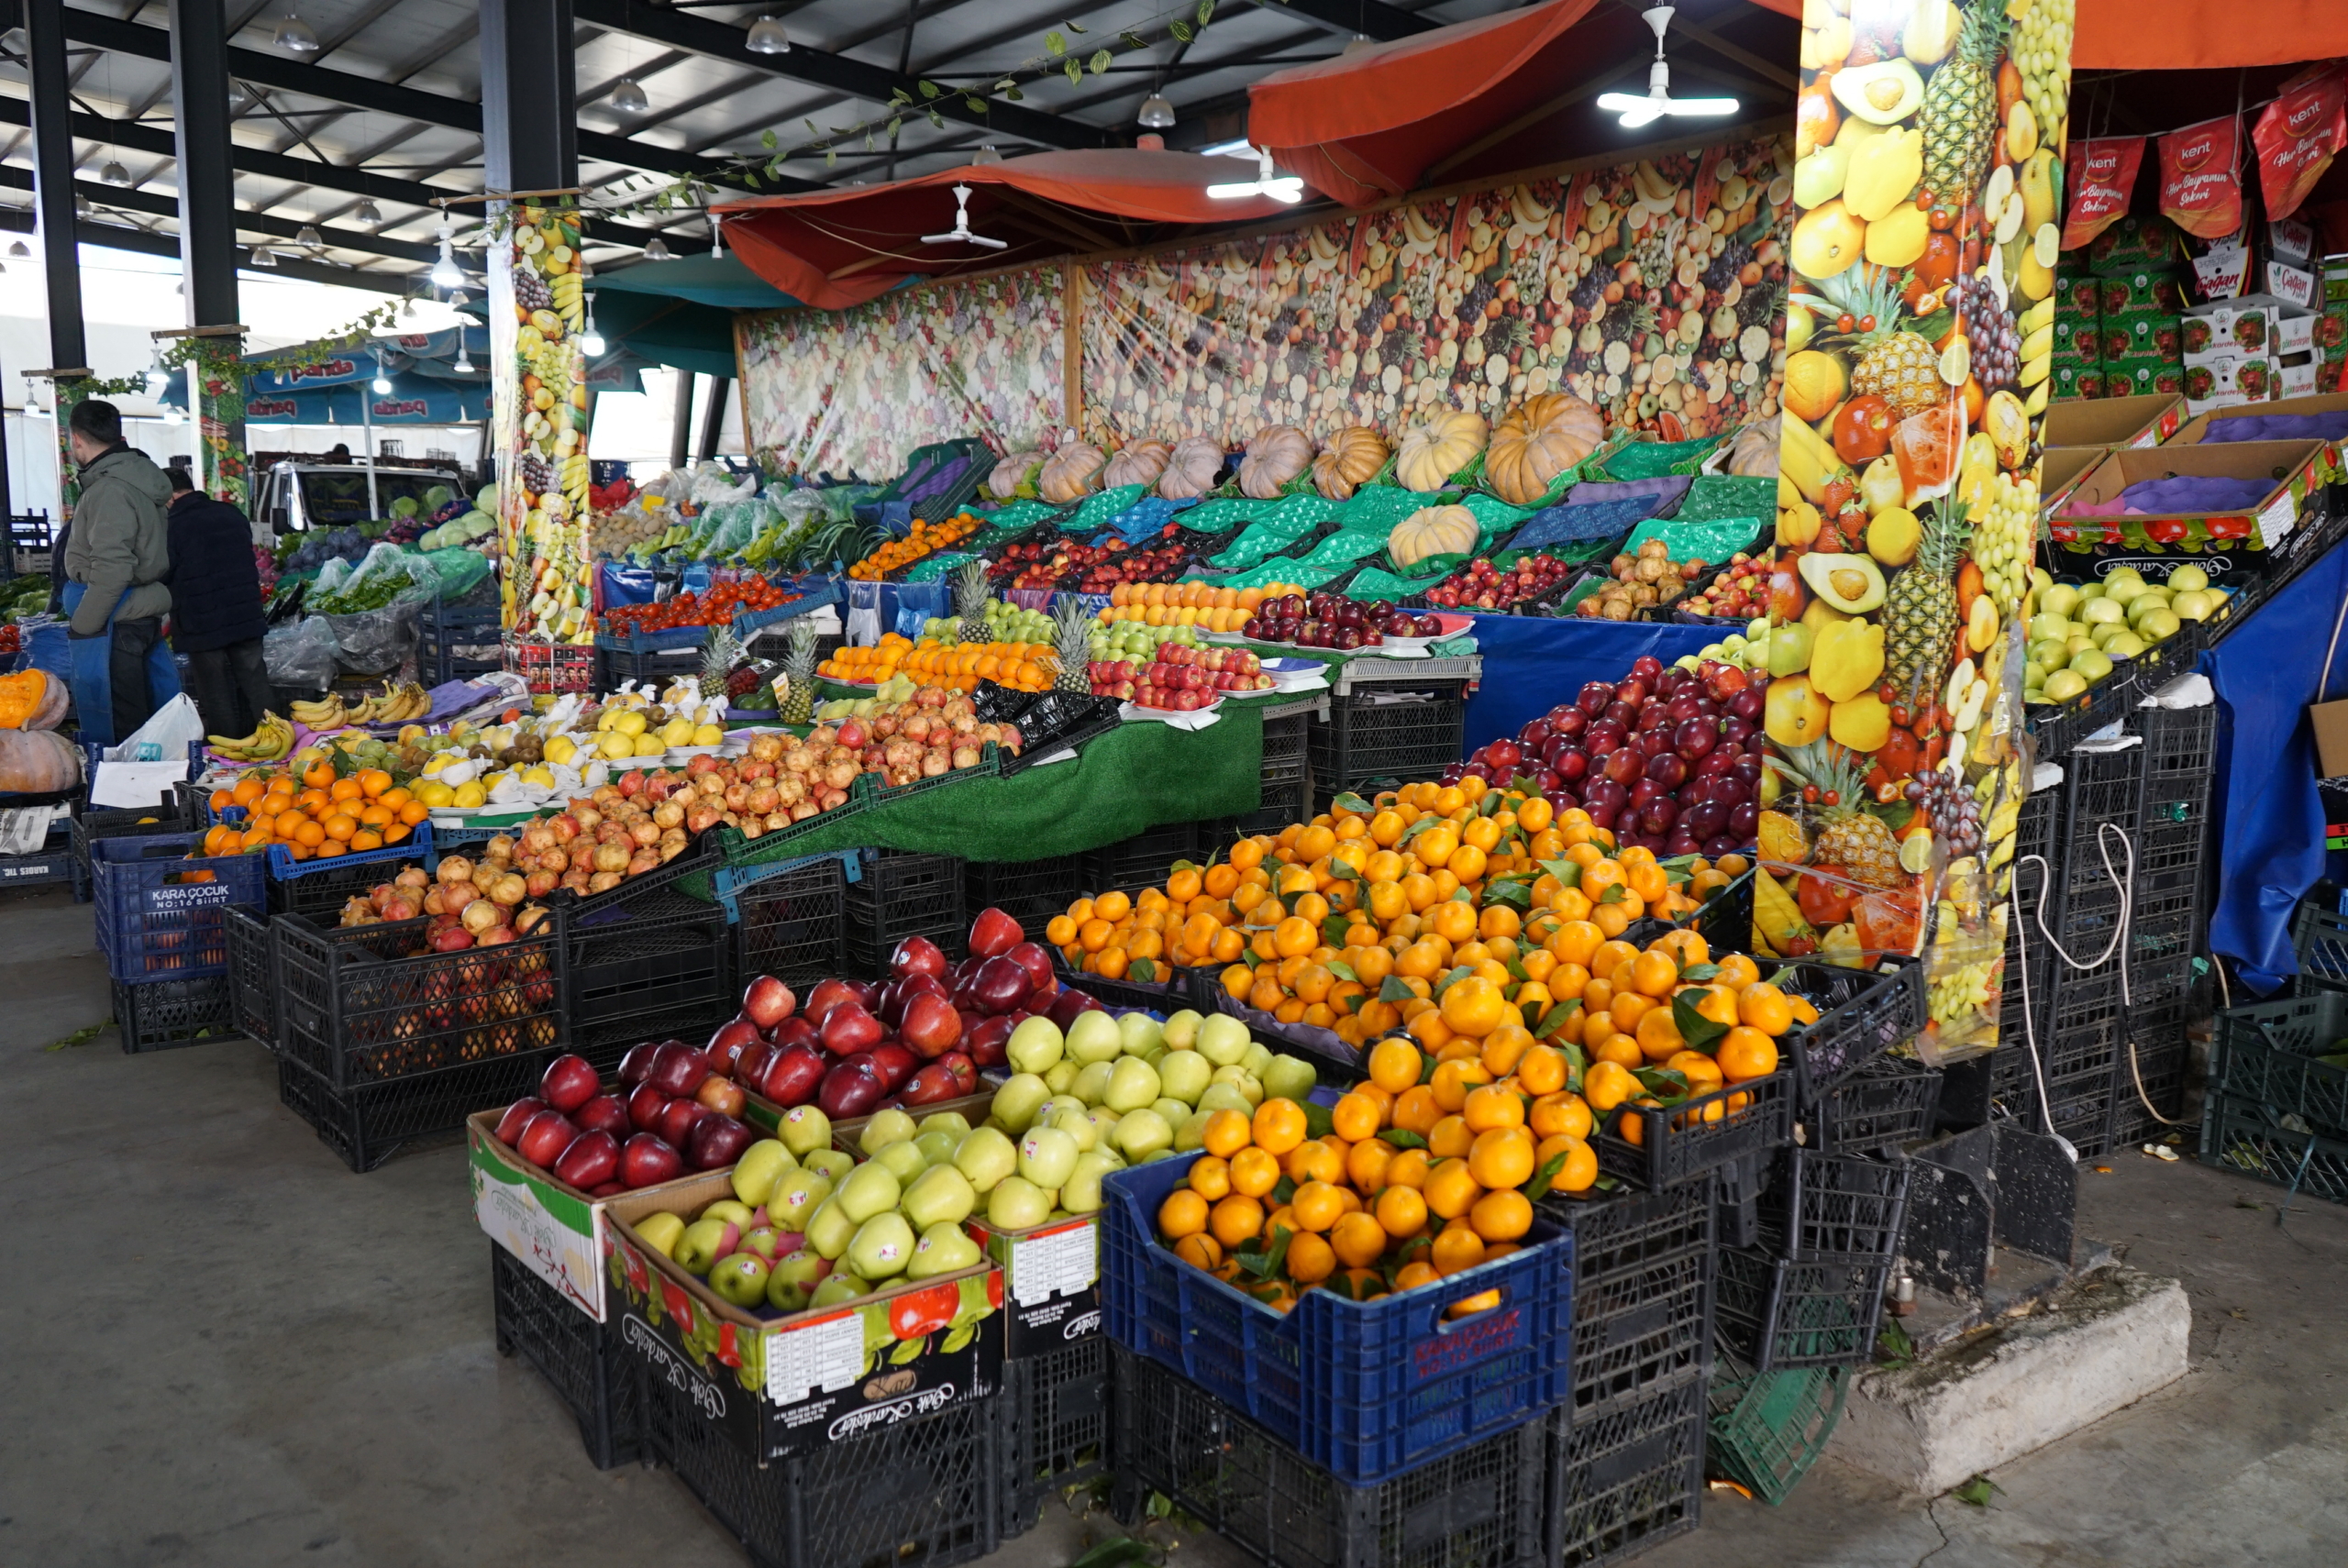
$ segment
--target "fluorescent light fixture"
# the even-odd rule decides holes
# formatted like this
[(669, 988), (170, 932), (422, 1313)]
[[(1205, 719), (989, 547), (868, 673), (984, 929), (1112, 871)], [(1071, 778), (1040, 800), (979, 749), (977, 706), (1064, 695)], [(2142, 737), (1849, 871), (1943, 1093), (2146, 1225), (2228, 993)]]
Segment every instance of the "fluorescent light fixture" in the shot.
[(1197, 149), (1199, 156), (1216, 156), (1256, 157), (1256, 149), (1244, 138), (1208, 145)]
[(626, 114), (642, 114), (649, 109), (648, 98), (641, 85), (629, 76), (623, 76), (615, 85), (609, 96), (610, 105), (615, 110)]
[(1596, 102), (1600, 110), (1620, 115), (1623, 127), (1638, 128), (1667, 116), (1705, 117), (1733, 114), (1740, 105), (1737, 99), (1727, 97), (1703, 98), (1673, 98), (1669, 91), (1669, 69), (1664, 54), (1664, 35), (1676, 8), (1660, 5), (1641, 13), (1656, 37), (1656, 54), (1649, 72), (1648, 92), (1643, 96), (1613, 92), (1600, 95)]
[(789, 52), (792, 46), (788, 33), (781, 20), (773, 17), (764, 17), (754, 23), (748, 31), (745, 47), (748, 51), (764, 55), (777, 55)]
[(606, 351), (605, 340), (595, 326), (593, 315), (593, 295), (591, 292), (584, 296), (585, 309), (584, 326), (579, 340), (579, 346), (583, 355), (591, 359), (602, 357)]
[(1257, 149), (1258, 174), (1255, 181), (1212, 184), (1207, 187), (1208, 197), (1215, 199), (1241, 199), (1260, 195), (1290, 204), (1301, 199), (1302, 182), (1300, 177), (1277, 175), (1269, 149)]

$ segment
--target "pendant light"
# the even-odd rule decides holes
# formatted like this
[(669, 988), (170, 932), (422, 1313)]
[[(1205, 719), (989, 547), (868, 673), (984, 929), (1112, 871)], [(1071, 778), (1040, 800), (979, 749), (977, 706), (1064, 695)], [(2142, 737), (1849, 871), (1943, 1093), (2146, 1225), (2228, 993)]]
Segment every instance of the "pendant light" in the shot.
[(792, 46), (788, 33), (781, 20), (770, 16), (759, 18), (748, 28), (745, 46), (748, 50), (754, 53), (771, 56), (789, 52)]
[(315, 225), (304, 224), (298, 230), (295, 238), (295, 244), (316, 250), (323, 248), (324, 242), (320, 232)]
[(979, 167), (1000, 165), (1002, 161), (1002, 155), (992, 144), (986, 144), (972, 154), (969, 160), (970, 166)]
[(110, 160), (103, 167), (100, 173), (101, 181), (106, 184), (127, 188), (133, 182), (127, 169), (118, 160)]
[(286, 52), (300, 55), (315, 53), (319, 50), (320, 44), (316, 33), (290, 8), (288, 13), (277, 25), (272, 34), (272, 45)]
[(614, 109), (624, 114), (643, 114), (649, 109), (648, 98), (642, 86), (630, 76), (623, 76), (615, 85), (609, 96), (609, 103)]
[(362, 200), (352, 215), (353, 220), (359, 224), (370, 226), (381, 226), (383, 221), (382, 215), (372, 199)]
[(672, 253), (661, 237), (656, 235), (644, 248), (643, 259), (648, 261), (665, 261), (672, 259)]

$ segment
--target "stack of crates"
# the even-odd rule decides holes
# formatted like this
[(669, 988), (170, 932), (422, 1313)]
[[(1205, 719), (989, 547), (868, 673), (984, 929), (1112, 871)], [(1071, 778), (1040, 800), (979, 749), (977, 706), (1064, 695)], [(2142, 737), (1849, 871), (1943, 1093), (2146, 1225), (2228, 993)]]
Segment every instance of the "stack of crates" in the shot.
[(2290, 994), (2276, 1000), (2226, 1009), (2217, 1014), (2201, 1130), (2200, 1158), (2212, 1165), (2335, 1203), (2348, 1203), (2348, 1068), (2336, 1065), (2348, 1028), (2348, 916), (2309, 903), (2299, 910), (2293, 938), (2301, 970)]
[(715, 845), (708, 842), (600, 894), (581, 898), (566, 908), (570, 949), (564, 976), (563, 1006), (570, 1032), (570, 1046), (608, 1075), (633, 1044), (673, 1037), (694, 1043), (703, 1041), (737, 1010), (740, 991), (734, 967), (736, 946), (723, 905), (688, 893), (681, 884), (716, 869)]
[(103, 837), (88, 841), (97, 946), (105, 957), (113, 985), (114, 1014), (124, 1051), (134, 1053), (192, 1043), (205, 1033), (233, 1033), (227, 912), (233, 907), (260, 910), (267, 900), (267, 871), (260, 855), (201, 856), (202, 834), (174, 833)]
[(882, 977), (896, 945), (908, 936), (922, 935), (936, 943), (951, 958), (966, 953), (969, 923), (964, 904), (964, 862), (957, 856), (887, 849), (865, 849), (859, 853), (858, 875), (845, 889), (845, 955), (850, 975)]
[(2195, 709), (2141, 708), (2130, 725), (2143, 735), (2144, 782), (2138, 838), (2126, 983), (2130, 1005), (2114, 1119), (2113, 1145), (2119, 1147), (2152, 1140), (2182, 1117), (2189, 1053), (2186, 1027), (2203, 1001), (2198, 956), (2210, 908), (2214, 852), (2211, 814), (2217, 712), (2214, 702)]
[(1481, 672), (1479, 658), (1351, 661), (1341, 667), (1330, 696), (1327, 719), (1311, 723), (1307, 733), (1311, 787), (1320, 799), (1346, 791), (1365, 793), (1394, 783), (1431, 778), (1463, 756), (1467, 701)]

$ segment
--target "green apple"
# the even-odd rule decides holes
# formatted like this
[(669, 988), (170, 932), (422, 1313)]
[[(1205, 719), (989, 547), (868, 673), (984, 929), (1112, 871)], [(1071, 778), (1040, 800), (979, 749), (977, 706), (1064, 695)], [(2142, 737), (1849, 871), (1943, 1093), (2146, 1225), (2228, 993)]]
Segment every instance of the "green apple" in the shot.
[(1229, 1110), (1252, 1118), (1256, 1106), (1242, 1091), (1237, 1081), (1219, 1080), (1210, 1084), (1197, 1103), (1198, 1112), (1204, 1114), (1224, 1110)]
[(2145, 644), (2140, 635), (2131, 631), (2122, 631), (2106, 641), (2103, 651), (2113, 659), (2133, 658), (2144, 651)]
[(976, 1242), (956, 1223), (939, 1222), (925, 1228), (914, 1246), (914, 1254), (904, 1272), (908, 1278), (925, 1278), (969, 1267), (982, 1261), (983, 1254)]
[(2048, 702), (2062, 702), (2078, 695), (2088, 690), (2088, 682), (2077, 670), (2068, 668), (2055, 672), (2048, 677), (2043, 694)]
[(1067, 1133), (1053, 1128), (1031, 1128), (1019, 1144), (1018, 1175), (1038, 1188), (1057, 1189), (1070, 1174), (1080, 1152), (1074, 1140)]
[(831, 1262), (819, 1254), (803, 1250), (778, 1261), (770, 1270), (767, 1296), (769, 1305), (784, 1311), (797, 1311), (805, 1308), (814, 1290), (831, 1271)]
[(889, 1108), (872, 1113), (858, 1139), (858, 1148), (869, 1158), (891, 1144), (909, 1141), (915, 1135), (917, 1129), (913, 1117), (902, 1109)]
[(803, 1232), (815, 1208), (833, 1194), (834, 1183), (825, 1176), (803, 1169), (791, 1174), (779, 1183), (768, 1204), (769, 1220), (783, 1231)]
[(949, 1163), (966, 1131), (958, 1132), (942, 1129), (918, 1133), (912, 1144), (921, 1152), (925, 1167)]
[(830, 1150), (832, 1131), (828, 1117), (817, 1107), (812, 1104), (794, 1107), (785, 1111), (780, 1119), (778, 1135), (792, 1154), (803, 1163), (811, 1152)]
[(1238, 1065), (1256, 1079), (1261, 1080), (1273, 1057), (1273, 1053), (1265, 1044), (1252, 1040), (1242, 1054)]
[(1100, 1060), (1087, 1065), (1080, 1070), (1069, 1091), (1088, 1106), (1102, 1104), (1114, 1070), (1113, 1060)]
[(906, 1188), (899, 1207), (913, 1225), (924, 1228), (941, 1222), (960, 1223), (977, 1206), (978, 1195), (968, 1178), (951, 1165), (940, 1165), (927, 1169)]
[(2145, 591), (2146, 586), (2139, 576), (2124, 576), (2116, 571), (2108, 579), (2105, 590), (2105, 599), (2121, 606), (2123, 613), (2130, 603)]
[(1194, 1106), (1212, 1080), (1214, 1066), (1201, 1052), (1186, 1050), (1168, 1050), (1156, 1064), (1164, 1095)]
[(1088, 1115), (1093, 1108), (1072, 1093), (1054, 1096), (1038, 1113), (1029, 1125), (1054, 1125), (1063, 1111), (1081, 1116)]
[(1194, 1110), (1176, 1126), (1174, 1148), (1179, 1152), (1191, 1152), (1203, 1148), (1203, 1131), (1211, 1113), (1203, 1110)]
[(2062, 639), (2067, 632), (2067, 615), (2048, 610), (2032, 617), (2029, 623), (2027, 632), (2029, 640), (2035, 642)]
[(1157, 1021), (1146, 1012), (1135, 1011), (1122, 1014), (1117, 1021), (1124, 1055), (1144, 1055), (1153, 1051), (1168, 1048), (1162, 1029)]
[(974, 1129), (962, 1142), (955, 1155), (954, 1165), (969, 1182), (976, 1192), (984, 1195), (1016, 1170), (1017, 1146), (1002, 1132), (989, 1125)]
[(1005, 1046), (1007, 1062), (1017, 1072), (1042, 1074), (1064, 1058), (1065, 1042), (1059, 1028), (1048, 1018), (1039, 1015), (1024, 1020), (1013, 1031)]
[(2062, 619), (2067, 619), (2082, 600), (2078, 587), (2071, 584), (2056, 582), (2041, 589), (2037, 597), (2042, 613)]
[(1096, 1132), (1096, 1146), (1112, 1141), (1114, 1128), (1122, 1119), (1122, 1113), (1105, 1106), (1091, 1107), (1085, 1114)]
[(873, 1216), (861, 1224), (851, 1240), (846, 1256), (854, 1272), (877, 1284), (902, 1274), (910, 1262), (915, 1242), (914, 1233), (905, 1216), (892, 1209)]
[(1222, 1012), (1207, 1016), (1197, 1028), (1196, 1049), (1216, 1066), (1238, 1064), (1251, 1042), (1246, 1025), (1236, 1019)]
[(925, 1134), (936, 1132), (947, 1132), (958, 1139), (970, 1132), (970, 1124), (966, 1117), (958, 1111), (940, 1111), (932, 1113), (920, 1120), (916, 1133)]
[(1301, 1104), (1308, 1099), (1317, 1081), (1313, 1067), (1300, 1058), (1283, 1055), (1273, 1057), (1261, 1075), (1265, 1092), (1268, 1097), (1290, 1099)]
[(1159, 1151), (1171, 1148), (1174, 1130), (1160, 1114), (1144, 1107), (1132, 1111), (1122, 1118), (1116, 1130), (1116, 1147), (1128, 1160), (1140, 1161)]
[(1202, 1016), (1194, 1010), (1184, 1009), (1175, 1011), (1168, 1019), (1161, 1032), (1166, 1043), (1170, 1049), (1190, 1049), (1194, 1047), (1203, 1021)]
[(686, 1227), (682, 1218), (673, 1213), (655, 1212), (636, 1222), (633, 1228), (643, 1242), (665, 1256), (673, 1257), (675, 1246)]
[(2049, 671), (2066, 667), (2070, 655), (2066, 642), (2059, 638), (2032, 642), (2027, 649), (2027, 658)]
[(929, 1165), (921, 1150), (914, 1141), (906, 1140), (885, 1144), (872, 1158), (871, 1163), (885, 1167), (896, 1176), (901, 1185), (908, 1183), (920, 1175)]
[(1029, 1073), (1020, 1073), (1009, 1078), (996, 1092), (990, 1109), (990, 1118), (1014, 1134), (1024, 1132), (1053, 1093), (1043, 1077)]
[(1092, 1149), (1098, 1142), (1097, 1131), (1087, 1111), (1080, 1110), (1062, 1110), (1055, 1112), (1047, 1124), (1054, 1129), (1067, 1132), (1077, 1143), (1080, 1153)]
[(739, 1231), (746, 1231), (752, 1227), (754, 1216), (751, 1207), (735, 1199), (723, 1199), (711, 1203), (699, 1217), (705, 1220), (716, 1220), (735, 1225)]
[(762, 1224), (745, 1233), (741, 1240), (738, 1250), (754, 1253), (770, 1264), (783, 1253), (783, 1233), (770, 1225)]
[(2077, 673), (2090, 686), (2110, 676), (2112, 667), (2110, 658), (2099, 649), (2090, 648), (2075, 655), (2066, 673)]
[(806, 1247), (826, 1259), (836, 1261), (842, 1256), (858, 1224), (841, 1209), (835, 1195), (820, 1201), (806, 1218), (804, 1234)]
[[(1246, 1100), (1246, 1108), (1249, 1115), (1265, 1097), (1264, 1087), (1257, 1074), (1242, 1066), (1217, 1067), (1210, 1086), (1210, 1093), (1214, 1084), (1225, 1084), (1236, 1088)], [(1205, 1096), (1200, 1103), (1204, 1104)]]
[(2186, 564), (2174, 568), (2168, 575), (2166, 585), (2173, 592), (2198, 591), (2208, 590), (2209, 580), (2206, 571), (2198, 565)]
[(2120, 601), (2108, 597), (2088, 600), (2081, 608), (2078, 619), (2089, 625), (2124, 620), (2124, 606)]
[(730, 1181), (737, 1198), (753, 1209), (763, 1206), (785, 1172), (796, 1168), (797, 1162), (787, 1146), (777, 1139), (759, 1139), (746, 1149), (731, 1173)]
[(1170, 1097), (1163, 1096), (1147, 1108), (1166, 1120), (1169, 1127), (1177, 1127), (1191, 1115), (1191, 1108), (1189, 1103)]
[(1080, 1070), (1079, 1064), (1065, 1059), (1055, 1064), (1042, 1075), (1050, 1093), (1057, 1095), (1069, 1092)]
[[(1148, 1064), (1135, 1057), (1125, 1057), (1115, 1063), (1099, 1098), (1101, 1102), (1122, 1114), (1132, 1112), (1151, 1104), (1160, 1097), (1158, 1075)], [(1058, 1181), (1041, 1185), (1058, 1186)]]
[(1105, 1011), (1088, 1011), (1078, 1015), (1070, 1023), (1066, 1038), (1065, 1055), (1081, 1066), (1113, 1060), (1122, 1052), (1123, 1037), (1115, 1017)]
[(733, 1251), (739, 1234), (737, 1228), (725, 1220), (703, 1219), (685, 1227), (670, 1255), (681, 1267), (696, 1275), (705, 1275), (719, 1258)]
[(2187, 590), (2176, 594), (2171, 602), (2171, 609), (2179, 619), (2198, 622), (2204, 621), (2214, 612), (2216, 605), (2214, 596), (2207, 590)]
[[(1055, 1205), (1055, 1195), (1036, 1186), (1031, 1180), (1014, 1175), (999, 1183), (989, 1196), (988, 1222), (997, 1230), (1024, 1230), (1045, 1222)], [(1076, 1156), (1071, 1154), (1068, 1168), (1072, 1175)]]
[(859, 1225), (876, 1214), (896, 1207), (902, 1193), (902, 1184), (893, 1171), (875, 1162), (855, 1166), (836, 1190), (835, 1200), (850, 1221)]
[(767, 1260), (755, 1253), (738, 1251), (715, 1263), (708, 1273), (708, 1282), (713, 1291), (727, 1302), (747, 1309), (763, 1304), (767, 1297), (770, 1268)]
[(1095, 1152), (1080, 1155), (1069, 1178), (1060, 1190), (1060, 1205), (1073, 1214), (1095, 1213), (1102, 1205), (1102, 1180), (1109, 1172), (1122, 1167), (1106, 1154)]
[(809, 1299), (809, 1307), (819, 1309), (844, 1304), (871, 1293), (871, 1285), (854, 1275), (836, 1268), (819, 1282)]

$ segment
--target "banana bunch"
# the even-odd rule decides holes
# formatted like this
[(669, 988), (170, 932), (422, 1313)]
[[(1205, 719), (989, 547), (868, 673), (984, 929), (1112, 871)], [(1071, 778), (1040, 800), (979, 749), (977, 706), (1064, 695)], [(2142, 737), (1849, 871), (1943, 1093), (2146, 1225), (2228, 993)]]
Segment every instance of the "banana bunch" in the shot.
[(583, 278), (577, 271), (571, 271), (555, 274), (548, 280), (548, 291), (556, 310), (567, 327), (577, 328), (583, 324)]
[(383, 693), (368, 695), (356, 708), (344, 706), (344, 717), (347, 723), (360, 725), (402, 723), (422, 717), (430, 711), (431, 697), (414, 682), (405, 683), (394, 689), (387, 680)]
[(289, 705), (293, 718), (315, 732), (325, 733), (349, 727), (352, 721), (347, 713), (341, 693), (336, 692), (324, 701), (297, 700)]
[(257, 730), (246, 737), (226, 737), (215, 734), (206, 735), (206, 741), (212, 749), (223, 756), (238, 761), (254, 762), (274, 761), (287, 756), (293, 748), (294, 737), (292, 724), (272, 712), (266, 712)]
[(1776, 953), (1786, 953), (1793, 941), (1806, 936), (1815, 940), (1817, 934), (1801, 913), (1796, 899), (1766, 869), (1757, 870), (1755, 878), (1755, 933)]

